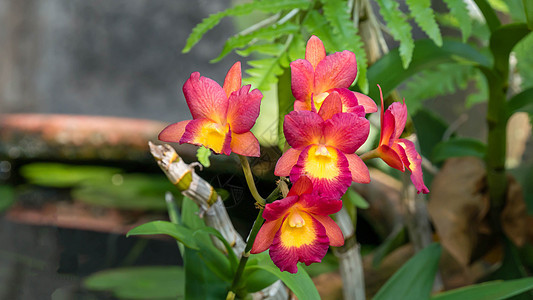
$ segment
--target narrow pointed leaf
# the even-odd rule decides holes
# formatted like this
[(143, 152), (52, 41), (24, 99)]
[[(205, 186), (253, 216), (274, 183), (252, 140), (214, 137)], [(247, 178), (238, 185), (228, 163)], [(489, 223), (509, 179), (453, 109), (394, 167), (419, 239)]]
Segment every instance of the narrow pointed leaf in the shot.
[(194, 249), (199, 249), (193, 236), (193, 232), (189, 228), (179, 225), (165, 221), (153, 221), (136, 227), (131, 230), (127, 233), (127, 236), (136, 235), (154, 235), (159, 234), (168, 235), (174, 238), (185, 245), (186, 247)]
[(439, 244), (434, 243), (419, 252), (400, 268), (385, 284), (378, 292), (373, 300), (396, 299), (428, 299), (430, 295), (436, 273), (438, 269), (438, 264), (442, 250)]
[(465, 299), (474, 300), (491, 300), (506, 299), (524, 292), (533, 289), (533, 277), (506, 281), (492, 281), (473, 285), (440, 293), (430, 299), (433, 300), (461, 300)]

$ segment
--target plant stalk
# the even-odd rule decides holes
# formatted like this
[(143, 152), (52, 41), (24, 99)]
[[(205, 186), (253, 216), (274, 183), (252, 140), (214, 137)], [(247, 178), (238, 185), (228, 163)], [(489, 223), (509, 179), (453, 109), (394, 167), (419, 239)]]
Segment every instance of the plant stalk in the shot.
[(245, 177), (248, 187), (254, 199), (260, 206), (264, 206), (266, 203), (265, 199), (262, 198), (259, 194), (255, 185), (255, 184), (249, 163), (247, 157), (238, 154), (241, 164)]

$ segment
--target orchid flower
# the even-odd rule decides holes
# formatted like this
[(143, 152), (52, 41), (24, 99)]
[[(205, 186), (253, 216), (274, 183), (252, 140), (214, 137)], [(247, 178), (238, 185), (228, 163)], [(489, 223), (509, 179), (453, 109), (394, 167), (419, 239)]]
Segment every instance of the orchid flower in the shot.
[(341, 97), (343, 112), (352, 112), (353, 108), (359, 105), (363, 106), (366, 113), (377, 112), (377, 107), (374, 101), (369, 97), (361, 93), (353, 92), (348, 89), (355, 79), (357, 74), (357, 67), (355, 53), (346, 50), (326, 56), (325, 48), (321, 40), (317, 36), (312, 36), (308, 41), (305, 54), (305, 59), (299, 59), (291, 63), (291, 84), (292, 92), (296, 100), (294, 104), (294, 110), (305, 110), (318, 111), (326, 98), (330, 93), (334, 91), (338, 92)]
[(257, 139), (250, 131), (258, 117), (262, 95), (260, 91), (256, 89), (250, 91), (250, 85), (241, 87), (241, 65), (239, 61), (231, 67), (226, 76), (223, 87), (211, 79), (202, 76), (197, 72), (192, 73), (190, 77), (183, 86), (183, 92), (188, 106), (191, 112), (193, 119), (172, 124), (163, 129), (159, 136), (160, 141), (171, 142), (188, 143), (208, 147), (216, 153), (222, 153), (229, 155), (232, 151), (241, 155), (258, 157), (260, 153), (260, 147)]
[(422, 164), (422, 158), (416, 150), (414, 143), (406, 139), (401, 139), (400, 137), (405, 127), (407, 116), (407, 108), (404, 102), (394, 102), (384, 112), (384, 103), (381, 88), (378, 84), (380, 90), (381, 104), (381, 132), (379, 145), (374, 154), (379, 157), (390, 166), (403, 172), (407, 168), (411, 173), (411, 180), (419, 192), (426, 194), (430, 192), (424, 183), (421, 162)]
[(281, 271), (287, 271), (294, 274), (298, 271), (297, 262), (303, 262), (307, 265), (321, 261), (327, 252), (329, 246), (342, 246), (345, 242), (340, 228), (328, 215), (338, 212), (342, 207), (342, 201), (331, 199), (319, 198), (317, 194), (313, 193), (313, 184), (306, 176), (302, 176), (295, 183), (285, 198), (266, 205), (262, 216), (266, 220), (259, 231), (250, 252), (256, 254), (269, 249), (270, 256), (275, 265), (279, 267)]
[(284, 132), (287, 142), (291, 147), (281, 156), (276, 165), (274, 173), (278, 176), (290, 176), (290, 180), (294, 182), (301, 176), (306, 175), (313, 183), (315, 189), (321, 195), (338, 199), (344, 194), (353, 181), (361, 183), (369, 183), (370, 179), (368, 168), (355, 152), (367, 139), (369, 132), (369, 122), (364, 117), (364, 112), (361, 106), (356, 113), (338, 113), (341, 103), (339, 93), (333, 92), (326, 100), (318, 113), (310, 111), (293, 111), (284, 117)]

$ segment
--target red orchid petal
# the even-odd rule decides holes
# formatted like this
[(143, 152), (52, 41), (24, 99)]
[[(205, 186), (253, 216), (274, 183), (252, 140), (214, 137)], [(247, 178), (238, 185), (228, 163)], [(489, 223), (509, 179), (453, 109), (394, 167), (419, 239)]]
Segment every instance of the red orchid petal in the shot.
[(301, 151), (293, 148), (289, 148), (280, 158), (276, 164), (275, 168), (274, 173), (277, 176), (289, 176), (290, 172), (293, 167), (297, 162), (300, 155)]
[(312, 110), (311, 105), (311, 101), (306, 102), (297, 100), (295, 101), (294, 102), (294, 108), (293, 106), (294, 111), (299, 111), (303, 110), (310, 111)]
[(227, 124), (225, 127), (208, 119), (196, 119), (189, 122), (185, 128), (185, 132), (179, 142), (182, 143), (188, 143), (196, 145), (201, 145), (211, 149), (218, 154), (223, 153), (227, 155), (231, 154), (230, 142), (231, 144), (231, 130)]
[(231, 151), (244, 156), (255, 157), (260, 157), (260, 147), (259, 143), (257, 139), (252, 132), (249, 131), (244, 133), (238, 134), (232, 131), (231, 142)]
[(348, 162), (344, 154), (340, 151), (333, 147), (329, 147), (316, 145), (311, 145), (304, 149), (301, 154), (296, 165), (292, 169), (290, 173), (290, 178), (293, 183), (301, 176), (306, 175), (313, 183), (313, 187), (319, 195), (328, 198), (339, 199), (351, 184), (351, 175)]
[(331, 91), (331, 92), (335, 91), (335, 92), (339, 93), (341, 99), (342, 105), (342, 112), (347, 112), (354, 113), (358, 116), (363, 117), (365, 117), (365, 111), (364, 107), (359, 104), (356, 97), (355, 93), (346, 88), (336, 88)]
[(179, 142), (185, 131), (185, 129), (186, 125), (192, 120), (185, 120), (187, 121), (183, 121), (176, 123), (170, 124), (159, 133), (158, 139), (165, 142)]
[(275, 236), (281, 225), (283, 220), (282, 218), (271, 221), (267, 221), (263, 224), (258, 233), (255, 240), (250, 252), (253, 254), (257, 254), (266, 250), (270, 247), (273, 241)]
[(365, 114), (377, 112), (377, 106), (374, 100), (373, 100), (368, 96), (364, 94), (356, 92), (351, 92), (356, 96), (358, 104), (364, 107)]
[(339, 93), (335, 91), (334, 91), (327, 96), (322, 104), (318, 113), (322, 118), (324, 120), (330, 119), (332, 116), (343, 111), (343, 104), (340, 97)]
[(393, 136), (395, 132), (395, 124), (396, 124), (394, 116), (391, 111), (387, 109), (382, 116), (381, 125), (380, 141), (379, 145), (389, 145), (393, 142), (394, 138)]
[(359, 183), (365, 183), (365, 184), (370, 182), (370, 176), (368, 168), (364, 162), (362, 160), (357, 154), (345, 154), (346, 157), (349, 163), (349, 168), (351, 173), (352, 181)]
[(273, 202), (266, 205), (262, 215), (265, 220), (270, 221), (276, 220), (282, 218), (287, 214), (289, 209), (296, 203), (298, 202), (299, 198), (296, 196), (287, 196), (287, 197)]
[(255, 89), (250, 92), (250, 85), (247, 85), (232, 93), (228, 100), (227, 122), (231, 125), (232, 131), (236, 133), (241, 133), (248, 132), (254, 125), (259, 114), (260, 110), (261, 100), (263, 96), (259, 90)]
[(314, 216), (323, 215), (325, 216), (337, 213), (339, 211), (342, 209), (342, 201), (338, 198), (334, 199), (326, 198), (320, 196), (315, 193), (310, 194), (302, 195), (299, 202), (303, 210)]
[(418, 191), (418, 193), (422, 193), (426, 194), (429, 193), (429, 189), (425, 186), (423, 177), (422, 166), (422, 158), (416, 150), (414, 143), (408, 140), (404, 139), (398, 139), (394, 146), (398, 145), (400, 147), (404, 150), (403, 152), (405, 156), (402, 159), (406, 167), (411, 173), (411, 179)]
[(313, 67), (315, 70), (317, 66), (320, 61), (321, 61), (326, 57), (326, 53), (325, 48), (321, 40), (317, 37), (313, 35), (308, 41), (307, 43), (305, 55), (305, 59), (310, 62)]
[(319, 63), (315, 71), (314, 84), (314, 93), (317, 94), (336, 88), (348, 88), (353, 82), (356, 77), (357, 72), (357, 68), (355, 56), (352, 52), (346, 50), (342, 52), (337, 52), (328, 56)]
[(313, 186), (311, 180), (305, 176), (301, 176), (293, 185), (290, 190), (287, 196), (300, 196), (304, 194), (310, 194), (313, 190)]
[(329, 239), (326, 234), (326, 230), (322, 224), (314, 218), (306, 213), (302, 211), (301, 216), (305, 222), (305, 225), (301, 227), (291, 227), (288, 220), (289, 216), (285, 219), (280, 229), (276, 234), (269, 252), (271, 258), (275, 265), (279, 267), (281, 271), (287, 271), (291, 273), (297, 273), (297, 262), (303, 262), (307, 265), (317, 262), (320, 262), (327, 252), (329, 245)]
[(193, 119), (199, 119), (206, 118), (221, 124), (225, 122), (228, 105), (228, 100), (224, 91), (220, 85), (211, 79), (205, 77), (201, 77), (199, 72), (194, 72), (186, 82), (183, 87), (183, 92), (192, 115)]
[(241, 88), (242, 83), (241, 76), (241, 64), (238, 60), (230, 69), (227, 74), (224, 81), (223, 88), (223, 89), (226, 94), (227, 98), (229, 98), (231, 94)]
[(330, 246), (339, 247), (344, 245), (344, 237), (340, 228), (331, 217), (323, 215), (315, 215), (314, 217), (323, 225), (326, 231), (326, 235), (328, 236), (330, 244)]
[(380, 145), (376, 150), (376, 151), (381, 159), (391, 167), (399, 170), (403, 172), (405, 171), (404, 165), (400, 156), (395, 150), (390, 147), (386, 145)]
[(326, 144), (335, 147), (341, 151), (348, 154), (353, 153), (365, 142), (368, 137), (370, 128), (368, 120), (351, 113), (339, 113), (334, 115), (331, 119), (324, 121), (323, 134)]
[(316, 144), (320, 140), (322, 133), (322, 126), (323, 120), (318, 114), (310, 111), (293, 111), (285, 116), (283, 128), (286, 140), (289, 145), (294, 148), (300, 148), (305, 147), (311, 144)]
[(405, 103), (395, 102), (388, 107), (387, 111), (390, 111), (391, 115), (394, 116), (394, 132), (392, 136), (391, 137), (392, 140), (398, 139), (401, 135), (405, 127), (406, 122), (407, 118), (407, 109)]
[(314, 78), (314, 72), (313, 67), (309, 61), (301, 59), (299, 59), (290, 63), (291, 70), (291, 89), (294, 96), (296, 100), (301, 101), (310, 105), (311, 97), (313, 92)]

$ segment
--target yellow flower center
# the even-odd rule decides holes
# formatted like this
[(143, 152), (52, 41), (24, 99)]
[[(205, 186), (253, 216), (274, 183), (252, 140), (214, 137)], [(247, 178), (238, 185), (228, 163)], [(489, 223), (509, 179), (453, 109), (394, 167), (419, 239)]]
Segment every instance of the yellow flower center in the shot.
[(298, 247), (311, 244), (315, 241), (316, 237), (315, 226), (313, 225), (313, 221), (310, 215), (296, 208), (291, 211), (281, 227), (281, 233), (280, 238), (282, 243), (284, 247)]
[(324, 101), (329, 94), (328, 92), (324, 92), (316, 95), (313, 95), (313, 99), (315, 106), (316, 110), (318, 111), (322, 105)]
[(304, 226), (305, 226), (305, 221), (300, 214), (296, 211), (292, 213), (291, 213), (288, 218), (290, 228), (291, 227), (295, 227), (300, 228)]
[(228, 130), (229, 129), (227, 125), (224, 127), (219, 124), (215, 123), (210, 123), (202, 127), (201, 133), (198, 137), (196, 142), (201, 144), (212, 149), (216, 152), (221, 153)]
[(309, 148), (308, 156), (304, 166), (304, 171), (309, 177), (317, 178), (332, 179), (338, 176), (340, 172), (337, 164), (338, 160), (338, 156), (335, 149), (324, 145), (316, 145)]

